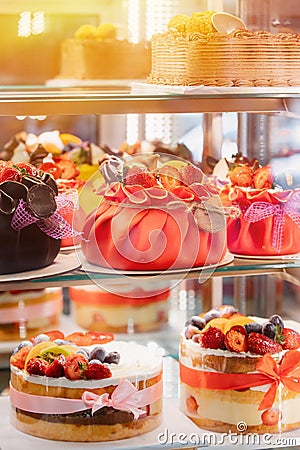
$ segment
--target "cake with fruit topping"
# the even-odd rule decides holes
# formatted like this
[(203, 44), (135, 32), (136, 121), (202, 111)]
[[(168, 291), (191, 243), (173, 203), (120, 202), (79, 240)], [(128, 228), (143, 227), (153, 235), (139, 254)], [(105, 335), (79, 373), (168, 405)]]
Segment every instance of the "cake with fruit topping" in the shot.
[(59, 252), (62, 238), (73, 236), (72, 228), (59, 213), (62, 204), (65, 204), (64, 199), (58, 195), (57, 184), (51, 175), (40, 170), (28, 163), (20, 163), (15, 165), (11, 162), (1, 161), (0, 166), (0, 241), (1, 245), (0, 268), (0, 274), (28, 271), (48, 266), (53, 262)]
[(60, 317), (62, 312), (63, 301), (61, 288), (46, 288), (48, 289), (25, 290), (19, 290), (0, 292), (0, 341), (10, 341), (33, 337), (44, 330), (59, 326)]
[[(280, 316), (274, 315), (267, 319), (243, 315), (231, 306), (224, 305), (199, 316), (193, 316), (187, 323), (180, 339), (180, 409), (201, 428), (216, 432), (226, 432), (275, 433), (300, 428), (300, 343), (299, 324), (292, 321), (283, 321)], [(239, 423), (244, 423), (244, 429), (239, 428)]]
[(61, 47), (61, 52), (60, 71), (59, 78), (66, 79), (88, 80), (103, 79), (133, 79), (146, 78), (150, 70), (151, 58), (151, 50), (149, 44), (145, 42), (133, 43), (126, 39), (121, 39), (117, 37), (117, 29), (113, 24), (103, 23), (97, 27), (89, 24), (82, 25), (75, 33), (74, 38), (69, 38), (64, 40)]
[(300, 252), (300, 224), (299, 205), (300, 189), (284, 189), (273, 175), (271, 166), (260, 166), (256, 159), (250, 161), (240, 154), (236, 154), (231, 162), (222, 161), (215, 167), (215, 172), (219, 173), (219, 166), (222, 165), (228, 183), (223, 186), (220, 192), (220, 197), (224, 206), (236, 207), (238, 214), (227, 219), (227, 237), (228, 247), (231, 252), (238, 255), (261, 256), (277, 256), (295, 254)]
[(151, 39), (152, 51), (152, 63), (151, 72), (148, 78), (149, 83), (164, 85), (197, 85), (227, 87), (234, 86), (238, 87), (265, 86), (296, 86), (300, 84), (298, 63), (300, 54), (300, 35), (295, 33), (282, 33), (274, 34), (270, 32), (260, 30), (252, 31), (245, 29), (230, 28), (226, 34), (226, 27), (222, 27), (215, 21), (216, 11), (205, 11), (195, 13), (190, 16), (179, 14), (171, 19), (166, 32), (155, 34)]
[(95, 286), (89, 286), (69, 287), (69, 294), (76, 323), (81, 327), (87, 330), (101, 331), (110, 331), (117, 333), (147, 332), (162, 329), (168, 323), (168, 302), (170, 291), (170, 286), (168, 282), (148, 282), (144, 280), (140, 282), (130, 282), (125, 284), (115, 285), (109, 285), (105, 284), (105, 289)]
[(82, 251), (89, 263), (108, 268), (123, 270), (153, 270), (184, 269), (218, 264), (222, 259), (226, 250), (226, 228), (222, 205), (215, 189), (206, 183), (203, 173), (196, 167), (186, 161), (173, 159), (161, 163), (159, 154), (145, 154), (135, 156), (128, 160), (122, 160), (114, 156), (102, 162), (100, 169), (106, 182), (102, 200), (98, 208), (88, 216), (83, 229)]
[(66, 335), (56, 330), (41, 334), (27, 341), (21, 342), (10, 357), (11, 373), (10, 395), (14, 426), (19, 430), (38, 437), (63, 441), (86, 442), (109, 441), (133, 437), (151, 431), (162, 422), (162, 358), (159, 349), (147, 347), (131, 342), (115, 341), (113, 334), (98, 332), (76, 332)]

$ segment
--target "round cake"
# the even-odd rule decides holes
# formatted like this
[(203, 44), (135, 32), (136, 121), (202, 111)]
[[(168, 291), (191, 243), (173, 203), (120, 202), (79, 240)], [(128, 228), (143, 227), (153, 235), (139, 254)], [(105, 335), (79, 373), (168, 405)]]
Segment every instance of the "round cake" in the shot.
[(89, 442), (108, 441), (134, 437), (152, 430), (162, 422), (162, 358), (159, 352), (141, 345), (119, 341), (115, 341), (112, 334), (92, 332), (82, 333), (76, 332), (66, 336), (57, 330), (39, 335), (34, 339), (21, 343), (11, 357), (11, 376), (10, 395), (14, 426), (19, 430), (38, 437), (62, 441)]
[(48, 289), (26, 290), (19, 290), (3, 292), (0, 293), (0, 341), (7, 341), (18, 340), (31, 337), (36, 335), (44, 330), (48, 330), (59, 325), (63, 305), (62, 288), (46, 288)]
[(170, 292), (168, 283), (148, 282), (144, 281), (141, 283), (132, 283), (111, 286), (106, 286), (105, 290), (95, 286), (91, 286), (69, 287), (69, 294), (76, 323), (81, 327), (88, 330), (105, 331), (110, 331), (117, 333), (147, 332), (161, 329), (167, 324), (168, 318), (168, 300)]
[(274, 315), (267, 319), (244, 316), (231, 306), (223, 306), (198, 316), (193, 316), (187, 323), (180, 340), (180, 409), (200, 427), (215, 432), (276, 433), (300, 428), (300, 391), (299, 387), (300, 375), (300, 334), (294, 329), (300, 326), (292, 321), (283, 321), (280, 316)]
[(149, 83), (168, 85), (240, 86), (300, 86), (300, 34), (285, 33), (273, 34), (266, 31), (251, 31), (243, 29), (237, 29), (228, 34), (217, 32), (212, 21), (215, 11), (207, 11), (200, 13), (195, 13), (190, 17), (182, 15), (176, 16), (170, 21), (167, 32), (154, 35), (151, 42), (152, 46), (152, 64), (151, 73), (148, 79)]
[(115, 157), (105, 160), (99, 167), (108, 184), (98, 208), (87, 217), (83, 230), (82, 250), (87, 262), (104, 267), (123, 270), (153, 270), (184, 269), (201, 266), (218, 264), (222, 259), (226, 250), (226, 230), (223, 209), (216, 191), (205, 183), (204, 176), (200, 170), (186, 161), (173, 160), (160, 164), (158, 154), (136, 156), (125, 162)]

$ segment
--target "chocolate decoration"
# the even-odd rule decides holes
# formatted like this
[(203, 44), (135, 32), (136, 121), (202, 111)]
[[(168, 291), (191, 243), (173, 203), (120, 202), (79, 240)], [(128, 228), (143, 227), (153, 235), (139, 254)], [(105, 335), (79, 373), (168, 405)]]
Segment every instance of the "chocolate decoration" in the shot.
[(4, 192), (1, 192), (0, 190), (0, 212), (5, 215), (9, 215), (13, 213), (15, 210), (17, 202), (13, 200), (13, 198), (8, 195)]
[(43, 159), (48, 156), (48, 152), (47, 151), (40, 142), (34, 150), (30, 155), (29, 158), (29, 163), (35, 166), (35, 167), (39, 167), (43, 162)]
[(58, 193), (58, 187), (54, 179), (51, 175), (50, 173), (40, 171), (38, 175), (39, 179), (44, 183), (48, 185), (55, 193), (56, 196)]
[(27, 200), (27, 205), (29, 209), (36, 217), (41, 218), (47, 218), (51, 216), (55, 212), (56, 208), (55, 195), (52, 189), (48, 185), (40, 183), (32, 186), (28, 191)]
[(28, 175), (24, 175), (23, 177), (22, 175), (21, 183), (25, 185), (27, 188), (28, 189), (35, 185), (41, 184), (41, 180), (39, 178)]
[(16, 199), (23, 199), (25, 202), (27, 197), (28, 191), (27, 187), (23, 184), (19, 182), (15, 181), (7, 181), (0, 183), (0, 187), (2, 193), (3, 192), (9, 196)]

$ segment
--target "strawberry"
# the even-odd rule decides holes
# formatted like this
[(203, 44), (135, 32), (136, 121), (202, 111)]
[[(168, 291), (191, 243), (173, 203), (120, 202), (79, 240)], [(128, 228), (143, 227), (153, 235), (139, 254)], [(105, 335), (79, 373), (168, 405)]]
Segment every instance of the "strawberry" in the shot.
[(25, 362), (28, 354), (32, 347), (32, 346), (27, 345), (29, 346), (23, 347), (19, 350), (15, 354), (11, 356), (10, 360), (10, 364), (22, 370), (25, 366)]
[(62, 179), (66, 179), (68, 180), (76, 178), (79, 174), (80, 172), (77, 168), (73, 161), (64, 159), (61, 159), (57, 164), (57, 165), (61, 172), (61, 177)]
[(232, 327), (231, 327), (229, 331), (226, 333), (225, 338), (225, 345), (228, 351), (235, 352), (239, 353), (242, 352), (247, 352), (248, 348), (247, 335), (247, 333), (244, 327), (240, 325), (236, 325)]
[(39, 170), (41, 170), (45, 172), (50, 173), (53, 177), (55, 179), (61, 178), (61, 170), (58, 166), (57, 164), (50, 162), (44, 162), (46, 163), (42, 163), (39, 167)]
[(66, 364), (66, 358), (61, 354), (48, 366), (45, 372), (45, 375), (48, 377), (58, 378), (64, 376), (64, 368)]
[(175, 167), (168, 165), (163, 165), (159, 170), (159, 179), (162, 185), (168, 190), (169, 190), (181, 185), (181, 176), (179, 170)]
[(112, 341), (113, 339), (114, 341), (114, 336), (112, 333), (106, 332), (88, 331), (86, 334), (86, 336), (90, 338), (92, 340), (91, 344), (104, 344)]
[(198, 405), (196, 400), (193, 396), (189, 396), (186, 400), (186, 406), (188, 411), (193, 414), (197, 413)]
[(157, 185), (156, 175), (148, 171), (146, 167), (144, 168), (136, 166), (133, 167), (128, 169), (126, 175), (125, 180), (125, 184), (130, 185), (140, 185), (144, 187), (145, 188), (149, 188), (154, 186)]
[(87, 346), (92, 344), (92, 339), (84, 333), (82, 332), (75, 332), (66, 336), (65, 339), (66, 340), (79, 346)]
[(273, 182), (271, 171), (270, 167), (266, 166), (262, 167), (261, 167), (256, 170), (253, 176), (253, 180), (255, 189), (268, 189), (272, 188)]
[(205, 348), (218, 349), (223, 349), (224, 347), (224, 341), (225, 337), (224, 334), (219, 328), (210, 326), (202, 333), (201, 334), (201, 343), (200, 341), (201, 346)]
[(38, 375), (42, 376), (46, 374), (45, 373), (49, 365), (50, 364), (46, 361), (40, 358), (32, 358), (27, 362), (26, 367), (26, 371), (31, 375)]
[(23, 162), (17, 164), (17, 168), (21, 173), (23, 175), (36, 176), (38, 172), (36, 168), (36, 167), (29, 163)]
[(50, 331), (42, 333), (48, 336), (49, 336), (51, 342), (57, 339), (61, 339), (64, 340), (64, 333), (58, 330), (52, 330)]
[(273, 426), (278, 424), (282, 417), (282, 413), (277, 409), (273, 408), (269, 408), (262, 413), (261, 418), (263, 424), (269, 426)]
[(73, 380), (77, 380), (82, 378), (84, 377), (84, 373), (88, 365), (88, 359), (82, 354), (77, 353), (69, 356), (66, 359), (65, 367), (64, 368), (65, 372), (65, 376), (69, 379)]
[(288, 328), (282, 328), (282, 339), (281, 344), (283, 349), (286, 350), (295, 350), (299, 348), (300, 346), (300, 334), (296, 331), (292, 329)]
[(93, 379), (98, 380), (106, 378), (110, 378), (112, 375), (110, 369), (103, 364), (101, 363), (89, 363), (86, 370), (84, 372), (84, 377), (90, 380)]
[(186, 185), (189, 186), (194, 183), (201, 183), (201, 182), (203, 178), (202, 173), (199, 169), (194, 166), (190, 164), (189, 164), (180, 168), (180, 174), (182, 182)]
[(236, 167), (232, 169), (229, 173), (229, 177), (232, 184), (232, 185), (236, 185), (242, 187), (249, 187), (252, 185), (253, 181), (253, 176), (251, 168), (247, 166), (236, 166)]
[(6, 167), (2, 169), (0, 173), (0, 182), (8, 181), (18, 181), (18, 183), (21, 179), (21, 174), (16, 168), (12, 167)]
[(281, 351), (282, 351), (282, 346), (270, 338), (259, 333), (253, 332), (249, 334), (248, 339), (248, 351), (255, 354), (263, 355), (268, 353), (270, 354), (277, 353)]

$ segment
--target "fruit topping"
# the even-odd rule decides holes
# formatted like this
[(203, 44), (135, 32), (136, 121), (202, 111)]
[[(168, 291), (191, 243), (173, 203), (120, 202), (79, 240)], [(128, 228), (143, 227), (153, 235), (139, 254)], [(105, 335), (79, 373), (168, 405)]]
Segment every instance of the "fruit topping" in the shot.
[(246, 316), (240, 315), (233, 315), (227, 322), (224, 329), (224, 334), (226, 334), (230, 329), (231, 328), (236, 325), (244, 326), (249, 323), (253, 322), (255, 321)]
[(185, 328), (185, 332), (184, 332), (186, 339), (192, 339), (195, 334), (199, 334), (200, 331), (199, 328), (190, 324)]
[(53, 162), (44, 162), (46, 163), (42, 163), (39, 167), (39, 170), (49, 173), (52, 175), (54, 179), (58, 179), (61, 178), (61, 170), (58, 166), (58, 165)]
[(282, 417), (282, 414), (278, 409), (274, 408), (269, 408), (262, 413), (261, 418), (263, 424), (269, 426), (273, 426), (278, 424)]
[(16, 367), (21, 370), (24, 369), (26, 360), (29, 353), (31, 349), (32, 348), (28, 345), (19, 349), (18, 351), (11, 356), (10, 360), (10, 364)]
[(300, 334), (296, 331), (292, 329), (288, 328), (282, 328), (282, 333), (283, 339), (281, 339), (281, 344), (284, 350), (295, 350), (299, 348), (300, 348)]
[(33, 343), (35, 345), (39, 343), (44, 342), (50, 341), (50, 337), (47, 335), (43, 333), (38, 335), (34, 338)]
[(201, 334), (201, 346), (205, 348), (218, 349), (223, 349), (224, 347), (224, 341), (225, 337), (223, 332), (218, 328), (214, 327), (208, 327), (207, 330), (203, 331)]
[(276, 326), (277, 325), (283, 328), (284, 327), (284, 323), (281, 317), (282, 316), (277, 315), (273, 315), (269, 318), (269, 322), (273, 323)]
[(255, 354), (262, 355), (269, 353), (270, 354), (278, 353), (278, 352), (282, 351), (282, 346), (268, 337), (264, 335), (259, 333), (251, 332), (248, 337), (248, 351)]
[(273, 180), (270, 167), (266, 166), (257, 169), (254, 174), (253, 177), (254, 188), (257, 189), (270, 189), (272, 188)]
[(244, 327), (247, 333), (250, 334), (252, 332), (258, 333), (262, 334), (262, 325), (256, 322), (251, 322), (249, 323), (244, 325)]
[(276, 327), (274, 324), (268, 321), (262, 324), (262, 334), (269, 337), (269, 338), (274, 340), (275, 335), (275, 331)]
[(21, 179), (21, 173), (16, 168), (9, 166), (8, 167), (4, 167), (1, 171), (0, 169), (0, 183), (6, 181), (18, 181), (18, 183)]
[(219, 308), (220, 312), (221, 318), (229, 318), (231, 317), (238, 312), (236, 308), (235, 308), (231, 305), (223, 305)]
[(111, 333), (98, 332), (94, 331), (90, 331), (85, 333), (81, 332), (75, 332), (66, 336), (65, 339), (79, 346), (86, 346), (96, 344), (103, 344), (111, 341), (114, 339), (114, 335)]
[(75, 352), (74, 347), (65, 345), (59, 345), (52, 343), (52, 345), (40, 351), (40, 357), (50, 363), (56, 359), (59, 355), (63, 355), (67, 357)]
[(148, 171), (146, 167), (135, 166), (133, 167), (128, 168), (125, 179), (125, 184), (128, 185), (140, 185), (146, 188), (152, 187), (156, 185), (157, 185), (156, 175)]
[(210, 320), (221, 317), (220, 316), (220, 311), (216, 309), (211, 309), (211, 310), (207, 312), (204, 316), (204, 318), (206, 325)]
[(96, 379), (98, 380), (106, 378), (110, 378), (112, 375), (111, 370), (99, 361), (96, 362), (90, 362), (84, 372), (84, 378), (89, 379)]
[(225, 345), (228, 351), (235, 352), (239, 353), (242, 352), (247, 352), (248, 348), (248, 342), (247, 333), (244, 327), (239, 325), (238, 325), (231, 327), (229, 331), (226, 333), (225, 338)]
[(66, 364), (66, 359), (64, 355), (59, 355), (47, 368), (44, 374), (48, 377), (58, 378), (64, 376), (64, 368)]
[(87, 358), (89, 361), (90, 359), (90, 353), (88, 349), (84, 348), (79, 348), (76, 352), (76, 354), (81, 354)]
[(52, 331), (45, 332), (44, 335), (46, 335), (51, 339), (49, 340), (54, 341), (58, 339), (64, 340), (65, 337), (63, 332), (62, 332), (58, 330), (50, 330)]
[(32, 358), (26, 363), (26, 367), (25, 367), (27, 371), (30, 375), (38, 375), (42, 376), (45, 375), (46, 371), (49, 366), (48, 362), (40, 358)]
[(253, 176), (251, 168), (248, 166), (236, 166), (236, 167), (232, 169), (229, 173), (229, 177), (232, 184), (232, 185), (236, 185), (242, 187), (249, 187), (252, 185), (253, 181)]
[(100, 346), (96, 346), (96, 347), (92, 349), (90, 353), (89, 360), (93, 360), (94, 359), (99, 361), (102, 362), (104, 361), (106, 354), (106, 352), (104, 348)]
[(120, 360), (120, 354), (116, 351), (112, 351), (114, 352), (109, 352), (105, 357), (104, 362), (108, 364), (118, 364)]
[(85, 376), (84, 373), (86, 370), (88, 366), (88, 360), (84, 355), (80, 354), (79, 353), (66, 357), (65, 370), (65, 375), (68, 379), (72, 380), (76, 380), (81, 379)]
[(75, 178), (79, 175), (80, 171), (77, 168), (73, 161), (65, 159), (61, 159), (57, 164), (58, 168), (60, 169), (61, 173), (60, 177), (63, 179), (70, 180)]
[(181, 176), (179, 171), (176, 167), (169, 165), (165, 164), (158, 170), (159, 179), (162, 185), (168, 190), (170, 190), (176, 187), (181, 185)]
[(187, 325), (191, 324), (191, 325), (196, 327), (200, 330), (201, 330), (205, 327), (205, 323), (204, 319), (199, 316), (192, 316), (190, 320), (188, 321)]
[(28, 352), (33, 345), (31, 341), (26, 340), (24, 341), (23, 341), (13, 350), (12, 355), (16, 354), (21, 348), (25, 347), (29, 347)]
[(189, 413), (195, 414), (197, 412), (198, 406), (196, 399), (192, 396), (189, 396), (186, 400), (186, 406)]
[(210, 320), (206, 325), (204, 329), (205, 330), (210, 326), (219, 328), (220, 330), (224, 332), (225, 327), (226, 323), (227, 325), (228, 319), (219, 317), (221, 318), (215, 318)]

